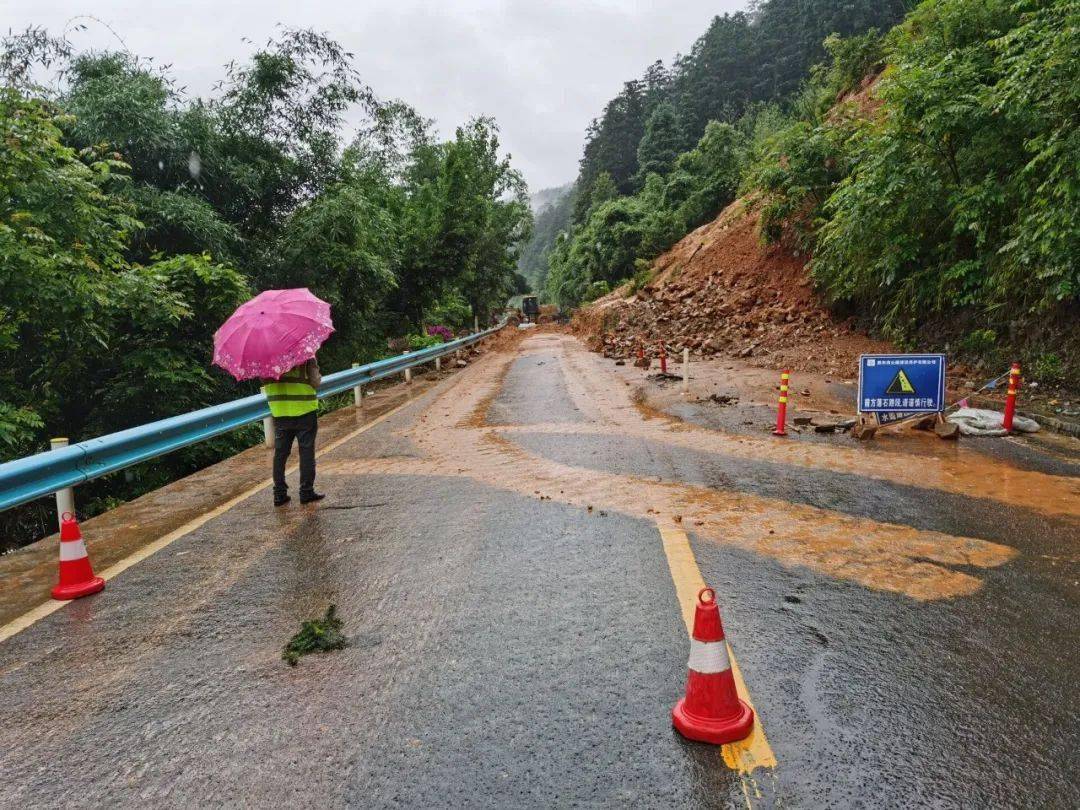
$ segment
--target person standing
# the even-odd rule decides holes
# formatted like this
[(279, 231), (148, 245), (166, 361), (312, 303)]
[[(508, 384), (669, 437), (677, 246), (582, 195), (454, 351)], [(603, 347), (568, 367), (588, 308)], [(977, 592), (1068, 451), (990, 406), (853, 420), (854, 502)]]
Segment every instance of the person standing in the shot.
[(297, 440), (300, 463), (300, 481), (299, 498), (302, 505), (322, 500), (325, 496), (315, 491), (315, 445), (318, 427), (318, 403), (316, 391), (322, 379), (316, 359), (312, 358), (286, 372), (276, 380), (267, 380), (263, 387), (274, 422), (273, 491), (274, 506), (279, 507), (291, 501), (285, 476), (285, 467), (291, 452), (293, 440)]

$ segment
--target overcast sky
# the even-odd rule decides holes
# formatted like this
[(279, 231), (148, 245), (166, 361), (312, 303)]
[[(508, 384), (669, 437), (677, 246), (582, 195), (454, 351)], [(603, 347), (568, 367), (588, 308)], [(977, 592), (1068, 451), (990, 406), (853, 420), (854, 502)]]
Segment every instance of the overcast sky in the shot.
[[(586, 127), (626, 80), (640, 75), (651, 61), (687, 51), (714, 15), (744, 7), (746, 0), (685, 0), (673, 2), (636, 2), (632, 0), (448, 0), (426, 3), (415, 0), (355, 0), (351, 2), (190, 0), (164, 3), (129, 0), (97, 0), (92, 4), (46, 0), (3, 0), (0, 29), (21, 29), (30, 24), (42, 25), (59, 34), (76, 15), (89, 12), (109, 24), (134, 52), (174, 66), (174, 75), (192, 93), (204, 95), (221, 75), (223, 64), (250, 51), (241, 38), (264, 44), (277, 23), (326, 31), (354, 53), (360, 74), (381, 98), (401, 98), (437, 122), (444, 135), (473, 115), (495, 116), (502, 130), (502, 142), (534, 191), (574, 179)], [(76, 47), (111, 47), (116, 41), (105, 27), (82, 18), (89, 30), (70, 34)]]

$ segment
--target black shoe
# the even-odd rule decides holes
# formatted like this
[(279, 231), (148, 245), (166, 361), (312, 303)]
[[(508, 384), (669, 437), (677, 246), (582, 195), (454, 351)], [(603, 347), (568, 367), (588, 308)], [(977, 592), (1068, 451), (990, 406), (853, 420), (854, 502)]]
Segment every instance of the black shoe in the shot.
[(325, 494), (314, 492), (300, 496), (300, 503), (305, 504), (320, 501), (326, 497)]
[(289, 495), (279, 496), (274, 496), (274, 506), (279, 507), (283, 506), (291, 501), (291, 497)]

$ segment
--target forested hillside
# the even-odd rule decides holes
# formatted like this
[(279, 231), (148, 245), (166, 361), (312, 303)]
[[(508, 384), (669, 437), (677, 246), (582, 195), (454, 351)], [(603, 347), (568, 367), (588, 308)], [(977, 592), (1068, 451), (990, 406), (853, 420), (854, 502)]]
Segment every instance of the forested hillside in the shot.
[[(765, 0), (750, 3), (747, 11), (715, 17), (706, 32), (694, 43), (688, 54), (675, 57), (670, 67), (657, 60), (640, 79), (628, 81), (588, 130), (578, 181), (579, 188), (591, 190), (602, 173), (608, 174), (621, 195), (640, 190), (650, 172), (668, 173), (677, 155), (694, 147), (709, 121), (735, 122), (752, 103), (782, 100), (801, 87), (811, 67), (824, 57), (823, 40), (831, 34), (861, 34), (871, 28), (886, 30), (899, 21), (913, 3), (906, 0)], [(581, 195), (577, 210), (579, 220), (593, 200)]]
[[(586, 144), (572, 226), (551, 249), (547, 293), (562, 306), (574, 306), (632, 278), (631, 292), (653, 273), (649, 261), (739, 196), (759, 214), (762, 241), (782, 241), (805, 257), (819, 294), (835, 311), (902, 345), (945, 347), (972, 357), (1023, 356), (1042, 379), (1053, 380), (1075, 357), (1080, 280), (1080, 134), (1080, 5), (1073, 0), (924, 0), (893, 28), (883, 25), (902, 11), (901, 5), (866, 4), (866, 11), (847, 16), (846, 37), (825, 3), (763, 3), (749, 15), (718, 19), (671, 78), (658, 67), (609, 105)], [(731, 45), (727, 64), (742, 80), (689, 83), (688, 75), (702, 75), (694, 56), (722, 41)], [(788, 51), (761, 27), (783, 7), (798, 24)], [(700, 115), (712, 118), (692, 149), (685, 144)], [(817, 36), (826, 59), (805, 71), (818, 52), (810, 46)], [(720, 65), (718, 52), (699, 64)], [(778, 100), (763, 104), (766, 88)]]
[[(543, 281), (548, 298), (566, 307), (603, 293), (611, 283), (635, 273), (635, 260), (652, 258), (686, 232), (715, 215), (731, 199), (738, 182), (738, 171), (719, 163), (736, 157), (725, 155), (739, 141), (745, 141), (756, 117), (776, 115), (809, 76), (811, 68), (826, 56), (824, 41), (830, 34), (862, 33), (872, 28), (886, 30), (902, 18), (912, 0), (767, 0), (751, 3), (746, 11), (716, 17), (686, 55), (677, 55), (669, 66), (657, 60), (640, 79), (629, 80), (588, 129), (570, 219), (580, 238), (554, 246), (559, 234), (571, 230), (564, 216), (554, 229), (538, 227), (524, 251), (530, 255), (548, 257), (548, 271), (532, 270), (532, 277)], [(667, 193), (663, 183), (647, 188), (650, 175), (673, 180)], [(611, 205), (591, 228), (588, 216), (610, 201)], [(737, 140), (718, 123), (740, 128)]]
[(531, 191), (529, 197), (530, 207), (534, 214), (537, 214), (546, 208), (554, 205), (572, 189), (573, 182), (560, 186), (540, 189), (535, 191)]
[(546, 286), (550, 252), (559, 234), (570, 227), (574, 202), (575, 188), (572, 183), (565, 187), (545, 190), (550, 193), (540, 197), (540, 205), (534, 205), (534, 225), (531, 237), (521, 246), (518, 268), (519, 272), (526, 280), (531, 290), (538, 291), (543, 290)]
[[(404, 103), (382, 101), (354, 72), (349, 55), (325, 35), (286, 29), (245, 61), (230, 63), (212, 97), (192, 97), (173, 82), (170, 72), (125, 52), (74, 53), (68, 43), (34, 29), (4, 38), (0, 61), (0, 189), (0, 460), (47, 449), (50, 435), (83, 439), (250, 393), (210, 364), (213, 332), (238, 304), (263, 288), (306, 286), (331, 303), (337, 330), (320, 355), (325, 369), (336, 370), (386, 353), (386, 337), (420, 332), (425, 325), (463, 326), (501, 306), (515, 286), (517, 247), (532, 223), (525, 183), (500, 152), (497, 128), (491, 119), (470, 120), (444, 143), (433, 136), (432, 124)], [(112, 495), (139, 492), (216, 458), (252, 438), (242, 432), (141, 466), (132, 480), (108, 483)], [(355, 133), (344, 130), (348, 111), (362, 110), (366, 123)], [(99, 508), (92, 484), (79, 503), (89, 512)], [(4, 520), (34, 520), (34, 514), (17, 510)], [(9, 538), (25, 530), (9, 526), (1, 533)]]

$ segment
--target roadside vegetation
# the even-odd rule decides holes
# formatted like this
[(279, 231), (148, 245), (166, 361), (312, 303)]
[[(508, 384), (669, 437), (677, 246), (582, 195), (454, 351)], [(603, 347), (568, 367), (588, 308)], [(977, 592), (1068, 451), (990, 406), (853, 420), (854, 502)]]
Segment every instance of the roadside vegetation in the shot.
[[(386, 355), (388, 336), (434, 340), (425, 327), (463, 328), (497, 308), (523, 284), (515, 272), (517, 246), (532, 226), (525, 183), (500, 152), (497, 126), (483, 117), (464, 123), (447, 142), (434, 137), (433, 124), (403, 102), (380, 100), (352, 69), (350, 57), (332, 40), (310, 31), (285, 29), (246, 61), (230, 63), (212, 97), (192, 97), (172, 80), (169, 70), (125, 52), (74, 52), (69, 43), (35, 28), (3, 39), (0, 55), (0, 461), (47, 449), (51, 435), (83, 439), (252, 393), (210, 365), (213, 332), (237, 305), (261, 289), (305, 286), (332, 304), (337, 331), (319, 357), (327, 372)], [(80, 511), (90, 514), (230, 454), (253, 440), (254, 433), (241, 430), (80, 489)], [(11, 546), (54, 529), (48, 508), (7, 511), (0, 520), (0, 536)], [(364, 116), (358, 130), (347, 133), (344, 121), (358, 111)]]
[[(642, 81), (630, 83), (591, 128), (575, 192), (575, 217), (550, 248), (546, 296), (565, 307), (574, 307), (631, 280), (634, 289), (649, 272), (649, 261), (737, 198), (760, 210), (763, 241), (782, 242), (806, 256), (818, 291), (841, 316), (854, 315), (868, 330), (906, 346), (936, 345), (973, 358), (1018, 357), (1059, 379), (1074, 352), (1080, 305), (1080, 133), (1080, 6), (1071, 0), (928, 0), (910, 9), (904, 4), (855, 3), (856, 11), (840, 20), (827, 0), (797, 4), (774, 1), (758, 4), (749, 15), (722, 16), (670, 72), (655, 65)], [(789, 51), (774, 58), (778, 41)]]

